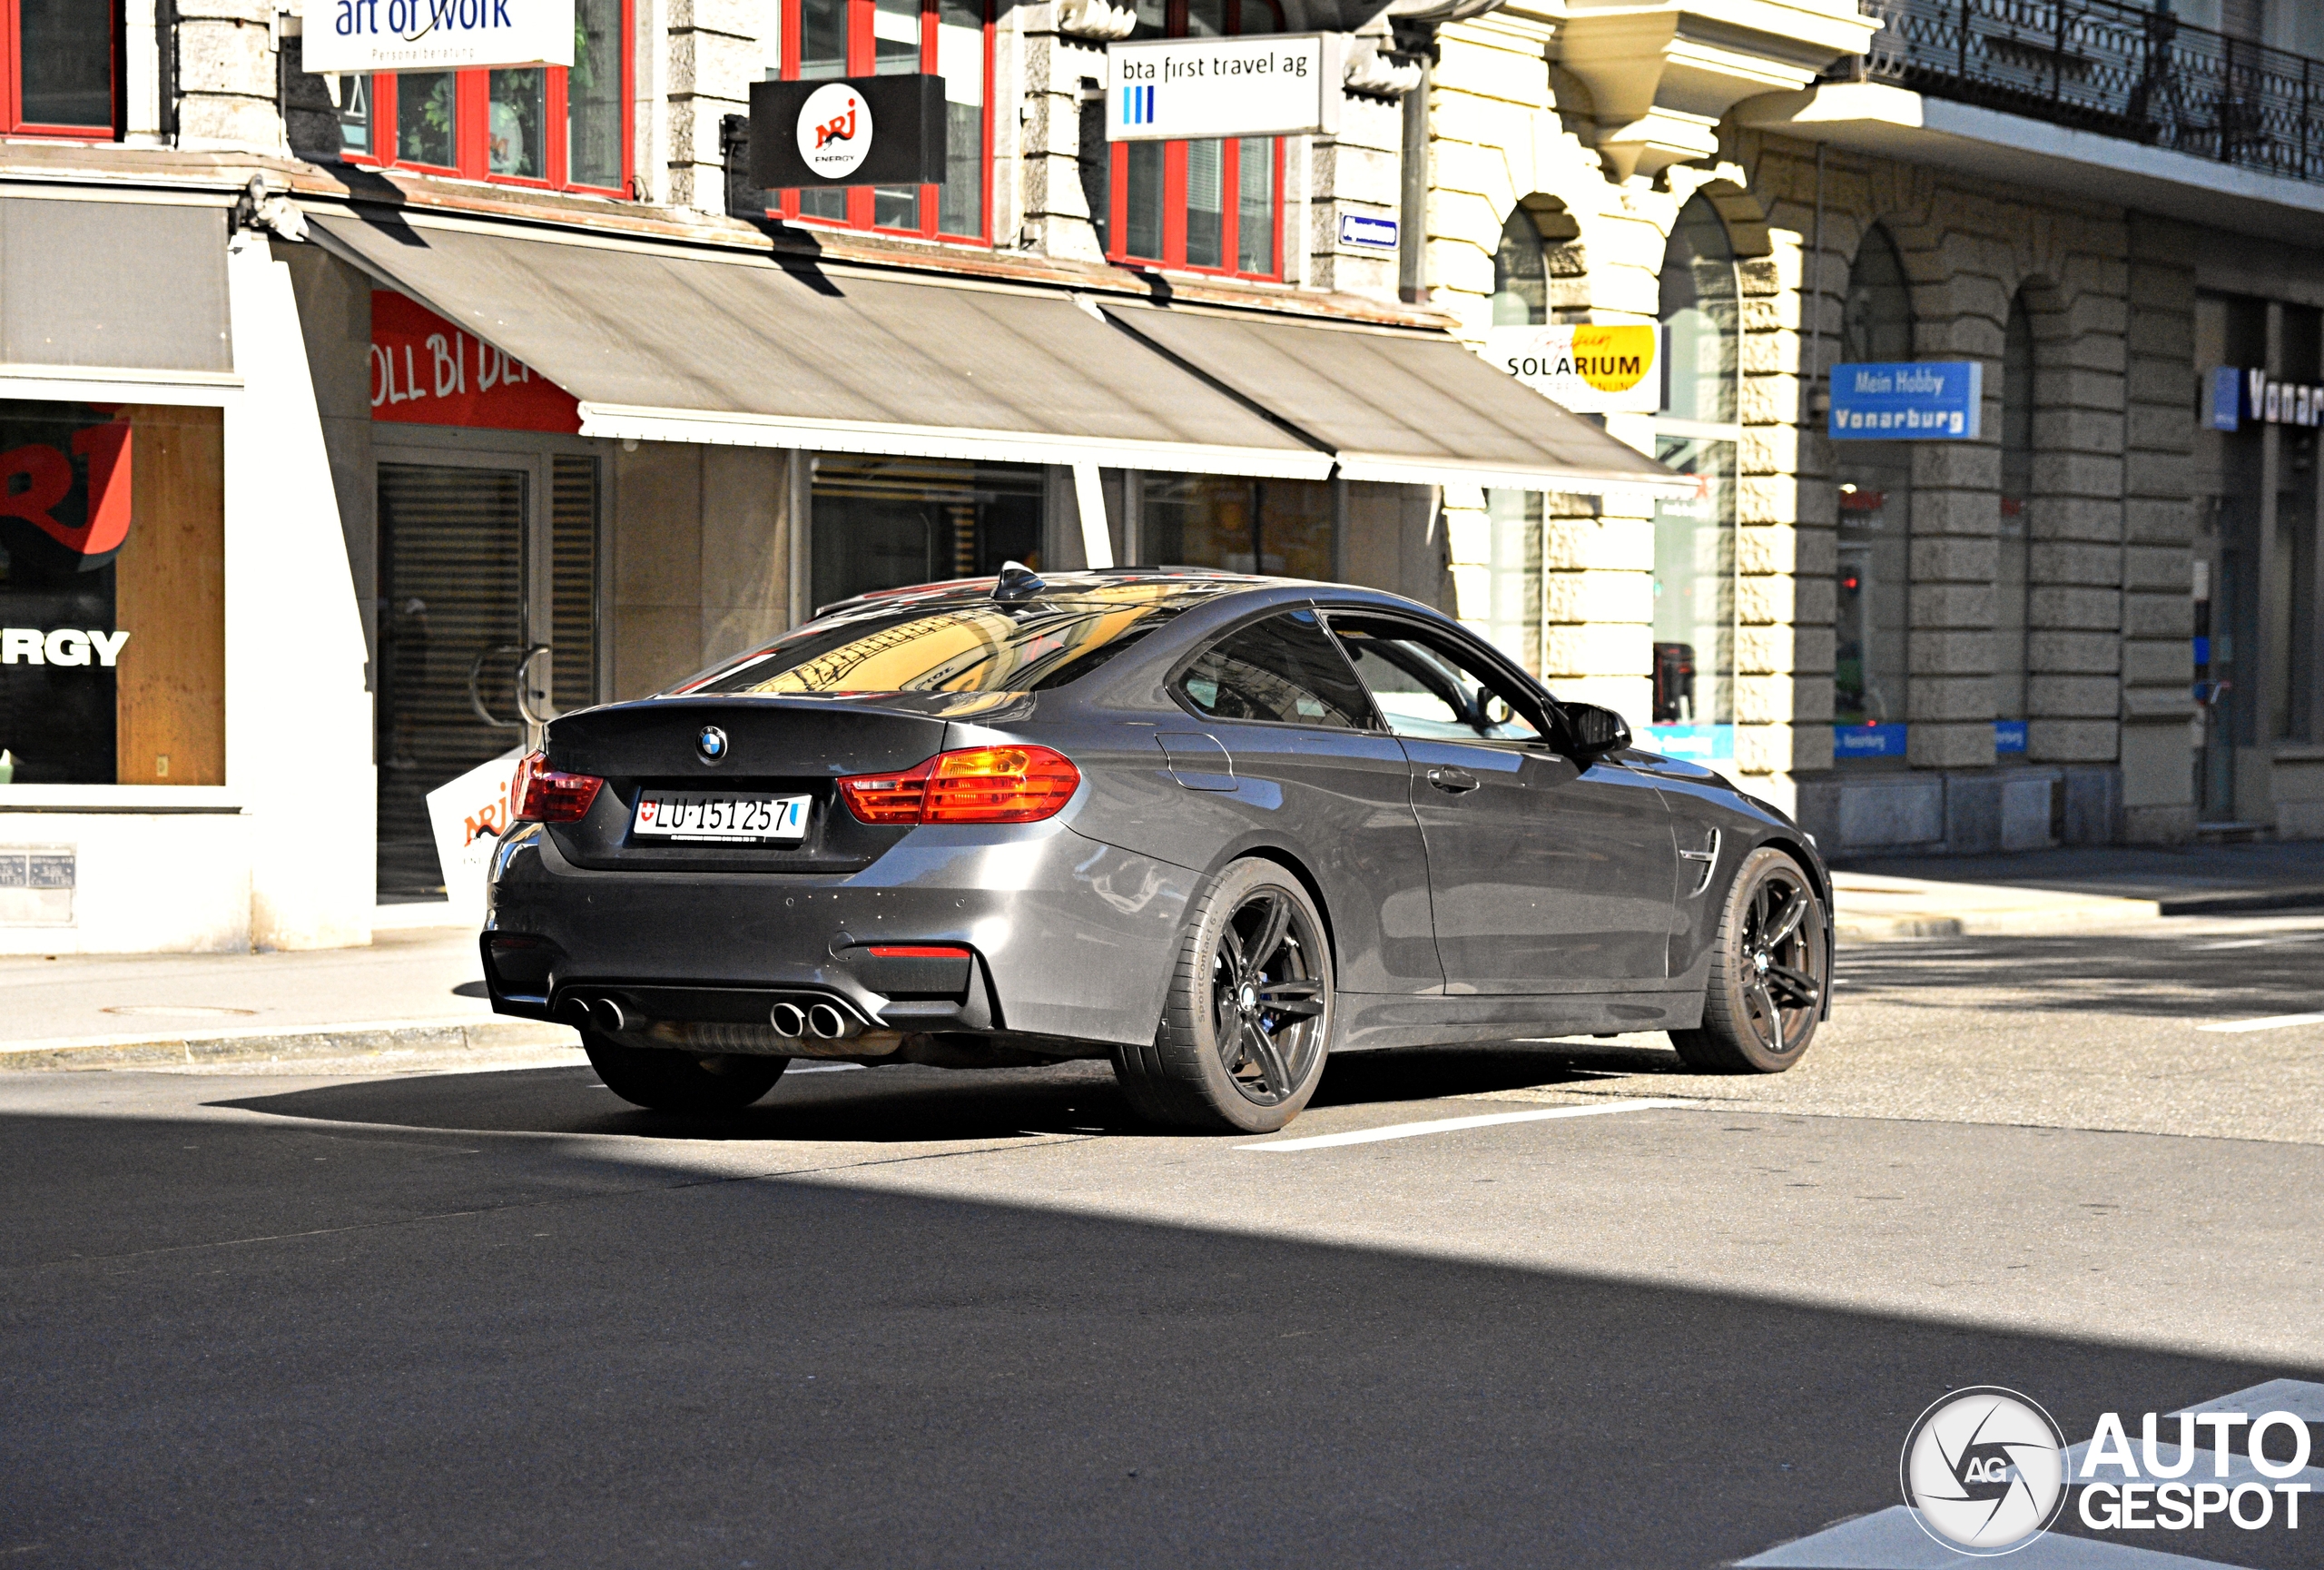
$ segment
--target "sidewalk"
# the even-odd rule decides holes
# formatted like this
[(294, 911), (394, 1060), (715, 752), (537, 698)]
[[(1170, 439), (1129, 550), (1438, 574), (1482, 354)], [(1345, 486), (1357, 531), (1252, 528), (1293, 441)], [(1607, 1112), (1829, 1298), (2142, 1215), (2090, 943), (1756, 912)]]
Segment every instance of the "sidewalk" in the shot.
[(2324, 907), (2324, 841), (2175, 847), (2089, 847), (1972, 858), (1856, 858), (1835, 867), (1835, 913), (1841, 939), (1858, 941), (1978, 933), (2039, 933), (2129, 923), (2171, 916), (2251, 914)]
[(428, 906), (386, 906), (370, 948), (254, 954), (22, 957), (0, 958), (0, 1069), (179, 1065), (209, 1061), (475, 1052), (509, 1048), (578, 1048), (575, 1034), (564, 1027), (495, 1016), (485, 1000), (475, 930), (440, 924), (440, 911)]
[[(182, 1065), (290, 1059), (444, 1057), (520, 1049), (553, 1054), (578, 1047), (569, 1028), (494, 1016), (484, 998), (475, 932), (442, 923), (440, 907), (381, 906), (372, 948), (289, 953), (0, 959), (0, 1069)], [(1858, 861), (1835, 870), (1836, 924), (1843, 943), (1971, 934), (2041, 933), (2128, 927), (2173, 915), (2211, 915), (2324, 908), (2324, 843), (2163, 848), (2077, 849), (1983, 858)]]

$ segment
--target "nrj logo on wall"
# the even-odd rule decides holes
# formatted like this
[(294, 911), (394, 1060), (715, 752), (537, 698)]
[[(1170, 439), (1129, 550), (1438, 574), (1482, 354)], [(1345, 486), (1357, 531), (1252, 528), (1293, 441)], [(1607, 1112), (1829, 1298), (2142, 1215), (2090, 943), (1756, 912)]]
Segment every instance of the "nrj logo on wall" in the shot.
[(354, 73), (416, 71), (543, 64), (571, 66), (574, 61), (575, 0), (309, 0), (302, 37), (302, 68), (310, 73)]
[(833, 83), (811, 93), (800, 112), (795, 132), (800, 158), (818, 175), (834, 180), (855, 172), (870, 154), (874, 129), (871, 110), (861, 94), (846, 84)]

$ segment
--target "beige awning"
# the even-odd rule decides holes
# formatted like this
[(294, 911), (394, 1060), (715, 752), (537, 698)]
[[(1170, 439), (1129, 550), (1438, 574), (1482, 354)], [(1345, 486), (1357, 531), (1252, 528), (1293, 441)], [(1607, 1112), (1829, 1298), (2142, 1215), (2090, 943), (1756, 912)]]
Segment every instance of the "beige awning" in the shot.
[(1271, 414), (1333, 453), (1343, 478), (1433, 485), (1463, 484), (1575, 493), (1693, 497), (1699, 487), (1491, 365), (1458, 341), (1442, 333), (1203, 308), (1122, 304), (1108, 301), (1100, 308), (1139, 339)]
[(1331, 473), (1332, 456), (1127, 334), (1066, 291), (771, 258), (758, 252), (541, 231), (387, 209), (367, 218), (359, 212), (310, 211), (309, 232), (336, 253), (539, 372), (579, 400), (583, 435), (950, 459), (1087, 465), (1320, 480)]

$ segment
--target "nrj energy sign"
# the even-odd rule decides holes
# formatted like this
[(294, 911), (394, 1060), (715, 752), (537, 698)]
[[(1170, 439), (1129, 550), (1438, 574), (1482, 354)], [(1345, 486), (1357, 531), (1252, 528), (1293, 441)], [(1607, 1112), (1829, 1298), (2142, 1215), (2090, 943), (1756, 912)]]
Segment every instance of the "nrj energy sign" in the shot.
[(541, 64), (570, 66), (574, 62), (575, 0), (309, 0), (302, 33), (302, 65), (310, 73), (411, 72)]
[(1662, 329), (1655, 325), (1601, 325), (1497, 327), (1486, 331), (1485, 358), (1570, 410), (1585, 413), (1651, 413), (1660, 407)]

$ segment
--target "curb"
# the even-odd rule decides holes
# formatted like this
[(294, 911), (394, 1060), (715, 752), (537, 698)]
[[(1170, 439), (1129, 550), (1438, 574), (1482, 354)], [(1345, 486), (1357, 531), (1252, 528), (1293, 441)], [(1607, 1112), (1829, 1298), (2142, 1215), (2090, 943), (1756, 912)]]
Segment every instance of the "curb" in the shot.
[(2324, 885), (2311, 885), (2272, 890), (2194, 894), (2165, 897), (2159, 903), (2163, 915), (2191, 915), (2291, 910), (2324, 907)]
[(527, 1020), (468, 1017), (451, 1020), (383, 1022), (293, 1029), (269, 1028), (80, 1039), (55, 1039), (0, 1045), (0, 1071), (160, 1066), (308, 1058), (320, 1059), (425, 1051), (453, 1052), (536, 1046), (578, 1048), (573, 1031), (564, 1026)]
[(2077, 933), (2146, 923), (2170, 913), (2154, 901), (2110, 899), (2103, 902), (2058, 906), (1890, 916), (1835, 913), (1836, 937), (1857, 943), (1917, 938), (2004, 935), (2049, 935)]

